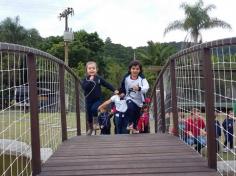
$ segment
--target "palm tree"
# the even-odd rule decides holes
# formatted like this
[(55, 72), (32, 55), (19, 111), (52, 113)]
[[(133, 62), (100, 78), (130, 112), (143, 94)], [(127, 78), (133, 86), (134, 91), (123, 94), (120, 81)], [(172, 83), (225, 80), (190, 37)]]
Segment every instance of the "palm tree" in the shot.
[(175, 53), (176, 51), (177, 50), (173, 47), (169, 45), (165, 44), (157, 43), (152, 42), (154, 41), (148, 41), (148, 46), (146, 51), (140, 51), (139, 50), (138, 55), (144, 65), (152, 65), (159, 66), (164, 65), (168, 57)]
[(169, 32), (173, 30), (183, 30), (187, 32), (186, 38), (190, 34), (191, 38), (195, 44), (199, 42), (200, 44), (202, 41), (201, 30), (209, 29), (217, 27), (226, 28), (231, 29), (231, 25), (217, 18), (211, 18), (208, 14), (209, 11), (216, 8), (216, 6), (211, 4), (205, 7), (204, 8), (204, 4), (202, 0), (200, 0), (193, 5), (192, 6), (186, 3), (182, 3), (179, 8), (183, 8), (185, 13), (185, 19), (181, 20), (177, 20), (171, 23), (165, 28), (164, 35)]

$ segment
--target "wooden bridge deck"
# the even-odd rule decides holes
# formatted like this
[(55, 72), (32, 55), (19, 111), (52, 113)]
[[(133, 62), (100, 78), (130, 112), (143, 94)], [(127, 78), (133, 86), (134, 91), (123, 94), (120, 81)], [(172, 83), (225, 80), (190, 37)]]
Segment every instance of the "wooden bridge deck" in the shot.
[(165, 134), (138, 134), (136, 135), (88, 136), (90, 137), (84, 136), (75, 137), (63, 143), (53, 155), (43, 166), (40, 176), (73, 176), (91, 175), (98, 176), (110, 175), (123, 176), (127, 175), (144, 176), (214, 176), (218, 175), (216, 171), (207, 167), (207, 161), (191, 148), (187, 146), (176, 137)]

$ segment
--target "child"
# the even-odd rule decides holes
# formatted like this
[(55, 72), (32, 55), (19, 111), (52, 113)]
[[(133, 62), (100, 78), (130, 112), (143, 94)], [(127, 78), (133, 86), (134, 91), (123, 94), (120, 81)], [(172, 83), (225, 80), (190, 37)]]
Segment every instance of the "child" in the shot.
[(101, 105), (98, 108), (98, 110), (100, 110), (108, 105), (113, 102), (114, 102), (116, 109), (115, 116), (114, 114), (115, 122), (116, 134), (126, 134), (129, 132), (126, 130), (128, 122), (126, 116), (127, 106), (126, 102), (123, 98), (124, 96), (125, 95), (119, 92), (119, 95), (113, 95), (110, 99), (106, 101)]
[(139, 130), (140, 133), (148, 133), (149, 129), (148, 130), (149, 126), (149, 112), (148, 112), (149, 110), (148, 105), (145, 104), (142, 108), (142, 114), (139, 119), (138, 121), (137, 130)]
[(82, 88), (83, 88), (86, 101), (86, 109), (88, 117), (88, 124), (89, 130), (87, 131), (87, 135), (91, 135), (93, 130), (93, 120), (94, 116), (96, 119), (97, 115), (97, 109), (98, 107), (101, 103), (101, 85), (112, 91), (114, 91), (114, 90), (113, 86), (106, 82), (104, 79), (97, 75), (97, 72), (98, 70), (96, 62), (90, 61), (86, 63), (86, 76), (82, 81)]
[(138, 119), (140, 115), (140, 111), (144, 101), (144, 94), (148, 92), (149, 86), (148, 82), (142, 74), (142, 66), (140, 62), (136, 60), (133, 60), (129, 65), (128, 70), (128, 74), (125, 75), (123, 80), (121, 84), (121, 92), (125, 94), (125, 98), (127, 101), (127, 107), (128, 105), (127, 113), (129, 124), (127, 128), (128, 130), (132, 130), (133, 133), (140, 133), (138, 132), (140, 131), (136, 130)]
[(225, 120), (224, 120), (222, 124), (223, 128), (223, 130), (225, 138), (224, 144), (224, 148), (223, 152), (227, 152), (227, 145), (229, 142), (230, 146), (230, 150), (233, 150), (233, 132), (234, 134), (233, 128), (234, 128), (233, 126), (234, 120), (233, 118), (234, 116), (232, 111), (228, 111), (227, 114), (227, 116)]
[(99, 134), (106, 135), (110, 134), (111, 125), (110, 121), (110, 117), (111, 118), (113, 114), (111, 114), (108, 112), (107, 112), (105, 108), (100, 108), (100, 112), (101, 112), (98, 117), (99, 126), (101, 131), (101, 133)]

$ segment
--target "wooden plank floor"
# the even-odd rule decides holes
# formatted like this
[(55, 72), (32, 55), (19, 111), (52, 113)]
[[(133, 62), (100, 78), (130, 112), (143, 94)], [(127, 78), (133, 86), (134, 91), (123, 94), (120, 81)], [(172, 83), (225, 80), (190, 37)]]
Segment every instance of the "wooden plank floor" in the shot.
[(218, 175), (216, 171), (207, 167), (207, 162), (197, 153), (194, 150), (187, 146), (176, 137), (165, 134), (137, 134), (133, 135), (89, 136), (83, 136), (75, 137), (63, 143), (53, 155), (43, 166), (40, 176), (73, 176), (91, 175), (98, 176), (110, 175), (123, 176), (128, 175), (132, 176), (136, 175), (141, 176), (207, 176), (214, 176)]

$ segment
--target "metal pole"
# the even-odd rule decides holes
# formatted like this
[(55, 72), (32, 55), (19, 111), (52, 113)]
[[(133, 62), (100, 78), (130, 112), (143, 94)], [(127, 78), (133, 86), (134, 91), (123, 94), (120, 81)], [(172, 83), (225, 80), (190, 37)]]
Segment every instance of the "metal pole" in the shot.
[(68, 67), (68, 49), (69, 51), (68, 47), (68, 43), (66, 40), (64, 43), (64, 48), (65, 56), (64, 54), (65, 59), (65, 63)]
[(154, 114), (155, 126), (155, 133), (157, 133), (157, 124), (158, 126), (157, 121), (157, 101), (156, 90), (156, 86), (154, 87), (153, 102), (153, 108), (154, 112), (153, 116)]
[(77, 119), (76, 117), (77, 121), (77, 134), (78, 136), (81, 135), (81, 131), (80, 116), (80, 99), (79, 92), (80, 94), (79, 86), (79, 82), (76, 78), (75, 82), (76, 84), (75, 83), (76, 98), (76, 115)]
[(214, 103), (214, 89), (213, 72), (211, 58), (211, 53), (209, 48), (205, 48), (202, 50), (202, 54), (203, 68), (204, 81), (205, 99), (205, 106), (207, 135), (207, 143), (208, 163), (208, 167), (212, 168), (217, 169), (217, 161), (216, 154), (217, 156), (216, 145), (216, 139), (215, 122)]
[(35, 57), (33, 53), (29, 53), (27, 58), (28, 72), (29, 92), (30, 112), (30, 117), (31, 133), (31, 137), (32, 157), (32, 175), (35, 176), (41, 172), (41, 165), (40, 146), (40, 134), (39, 130), (38, 101), (38, 97), (37, 78), (36, 65), (36, 61)]
[(162, 124), (162, 133), (165, 133), (166, 129), (165, 116), (165, 111), (164, 96), (164, 92), (163, 77), (163, 73), (160, 77), (160, 94), (161, 104), (160, 102), (161, 106), (161, 116), (162, 122), (161, 120)]
[(59, 67), (59, 71), (60, 87), (60, 100), (61, 116), (61, 120), (62, 136), (62, 141), (68, 140), (67, 139), (67, 129), (66, 114), (65, 97), (65, 88), (64, 81), (65, 69), (64, 65), (60, 64)]
[(172, 59), (170, 62), (170, 69), (171, 83), (171, 87), (172, 103), (172, 107), (173, 123), (174, 127), (173, 129), (173, 133), (175, 136), (179, 136), (178, 123), (178, 118), (177, 101), (176, 87), (176, 83), (175, 66), (175, 59)]

